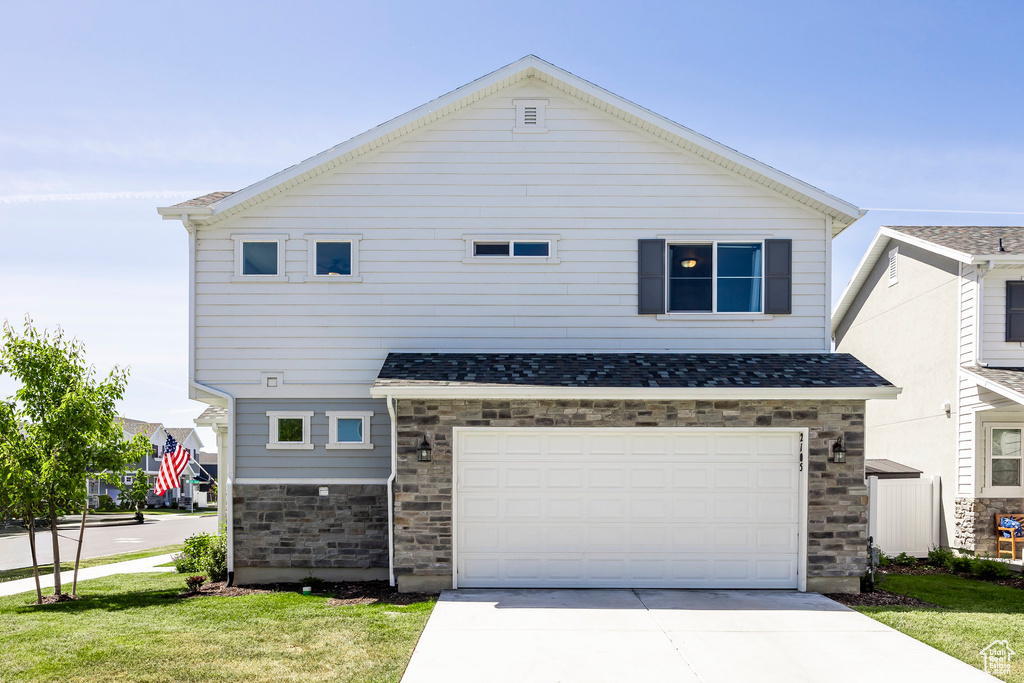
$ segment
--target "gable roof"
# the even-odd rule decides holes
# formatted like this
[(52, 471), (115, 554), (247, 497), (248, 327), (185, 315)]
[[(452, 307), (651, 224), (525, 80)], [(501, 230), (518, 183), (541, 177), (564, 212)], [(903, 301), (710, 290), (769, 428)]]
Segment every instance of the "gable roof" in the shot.
[(719, 390), (741, 396), (758, 397), (757, 391), (816, 390), (836, 390), (853, 394), (862, 389), (877, 397), (894, 397), (900, 390), (849, 354), (816, 353), (800, 354), (554, 353), (389, 353), (371, 390), (373, 396), (395, 395), (400, 397), (453, 395), (468, 396), (485, 391), (506, 398), (516, 398), (520, 393), (562, 395), (588, 398), (595, 391), (607, 390), (618, 391), (620, 396), (633, 395), (654, 399), (665, 390), (696, 390), (694, 398)]
[(164, 426), (160, 423), (150, 423), (123, 417), (118, 417), (125, 433), (131, 436), (142, 433), (151, 438), (157, 431)]
[(866, 213), (857, 207), (821, 190), (603, 89), (533, 55), (521, 59), (353, 138), (239, 191), (232, 193), (214, 193), (172, 206), (158, 208), (158, 213), (168, 220), (179, 219), (185, 213), (191, 221), (209, 224), (235, 214), (364, 154), (504, 88), (529, 78), (535, 78), (703, 158), (770, 189), (833, 219), (833, 237)]
[[(893, 239), (954, 260), (966, 264), (984, 261), (1004, 261), (1024, 263), (1024, 226), (881, 226), (858, 265), (832, 313), (831, 332), (833, 336), (852, 305), (875, 265)], [(1001, 238), (1004, 251), (999, 252)]]

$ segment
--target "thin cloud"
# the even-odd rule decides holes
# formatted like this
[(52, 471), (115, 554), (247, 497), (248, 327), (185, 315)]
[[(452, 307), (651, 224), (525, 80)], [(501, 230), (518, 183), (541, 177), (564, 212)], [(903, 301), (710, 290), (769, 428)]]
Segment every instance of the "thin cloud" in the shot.
[(59, 202), (104, 201), (119, 200), (178, 198), (185, 199), (205, 194), (201, 191), (188, 191), (156, 190), (152, 191), (89, 192), (81, 193), (43, 193), (0, 196), (0, 204), (44, 203)]

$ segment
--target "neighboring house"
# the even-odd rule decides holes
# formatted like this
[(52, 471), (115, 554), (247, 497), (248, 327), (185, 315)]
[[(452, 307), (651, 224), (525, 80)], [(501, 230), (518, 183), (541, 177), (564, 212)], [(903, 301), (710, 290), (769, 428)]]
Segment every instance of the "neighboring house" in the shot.
[(126, 468), (128, 473), (120, 478), (120, 486), (109, 484), (98, 478), (88, 479), (89, 506), (95, 508), (98, 504), (98, 497), (105, 494), (110, 496), (115, 503), (119, 502), (120, 490), (133, 484), (136, 471), (142, 469), (148, 477), (151, 491), (147, 496), (147, 506), (165, 506), (175, 502), (187, 502), (192, 495), (192, 480), (196, 478), (199, 469), (195, 461), (191, 458), (180, 478), (180, 488), (168, 490), (163, 496), (158, 496), (152, 492), (161, 463), (168, 435), (183, 446), (193, 457), (198, 454), (203, 445), (194, 428), (169, 428), (160, 424), (119, 417), (126, 440), (141, 433), (147, 436), (151, 445), (151, 452), (141, 460)]
[(864, 400), (896, 396), (899, 390), (849, 355), (832, 354), (828, 318), (831, 240), (862, 214), (858, 208), (530, 56), (239, 192), (219, 192), (158, 210), (167, 219), (182, 220), (190, 236), (190, 396), (212, 405), (197, 421), (216, 429), (229, 534), (229, 569), (237, 582), (296, 580), (311, 573), (324, 578), (390, 578), (402, 591), (473, 586), (624, 586), (780, 588), (856, 592), (866, 567), (866, 493), (862, 452)]
[(832, 325), (837, 351), (851, 353), (905, 389), (896, 402), (867, 402), (867, 457), (890, 459), (941, 479), (941, 545), (995, 554), (995, 513), (1024, 513), (1021, 437), (1024, 426), (1024, 227), (894, 226), (880, 229), (833, 313)]

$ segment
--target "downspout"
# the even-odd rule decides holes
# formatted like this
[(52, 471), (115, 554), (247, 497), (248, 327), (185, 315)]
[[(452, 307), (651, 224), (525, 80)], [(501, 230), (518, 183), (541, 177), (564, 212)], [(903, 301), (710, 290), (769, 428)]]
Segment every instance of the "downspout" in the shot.
[(223, 443), (228, 456), (225, 460), (227, 470), (223, 479), (224, 485), (223, 495), (226, 523), (226, 541), (227, 585), (232, 587), (234, 580), (233, 486), (235, 475), (234, 438), (235, 400), (233, 396), (221, 390), (195, 382), (195, 304), (196, 236), (195, 227), (189, 219), (187, 214), (182, 213), (181, 220), (189, 235), (189, 300), (188, 304), (189, 364), (188, 374), (190, 387), (221, 397), (227, 402), (228, 413), (227, 430)]
[(983, 323), (983, 311), (984, 301), (983, 297), (984, 283), (984, 276), (993, 266), (993, 261), (989, 260), (986, 264), (979, 264), (976, 268), (978, 275), (978, 289), (975, 304), (974, 327), (974, 351), (975, 363), (981, 367), (989, 367), (987, 362), (982, 362), (982, 347), (983, 337), (981, 330)]
[(391, 471), (387, 483), (388, 527), (389, 580), (392, 587), (396, 585), (394, 565), (394, 484), (397, 473), (397, 420), (395, 403), (390, 393), (386, 398), (391, 424)]

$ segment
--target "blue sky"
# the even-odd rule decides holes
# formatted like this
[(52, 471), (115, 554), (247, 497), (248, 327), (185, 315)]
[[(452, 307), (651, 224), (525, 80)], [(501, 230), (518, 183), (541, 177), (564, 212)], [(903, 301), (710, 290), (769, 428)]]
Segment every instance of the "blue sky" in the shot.
[[(236, 190), (530, 53), (871, 211), (835, 242), (833, 290), (837, 297), (879, 224), (1024, 224), (1024, 45), (1024, 5), (1019, 2), (674, 2), (509, 4), (476, 2), (392, 3), (66, 2), (4, 3), (0, 9), (6, 39), (0, 43), (0, 232), (0, 317), (18, 321), (28, 311), (40, 325), (61, 325), (86, 342), (91, 360), (103, 370), (118, 361), (134, 370), (123, 412), (135, 417), (186, 426), (203, 407), (186, 399), (186, 235), (180, 224), (160, 221), (153, 208), (210, 190)], [(884, 212), (876, 209), (941, 209), (947, 212)]]

